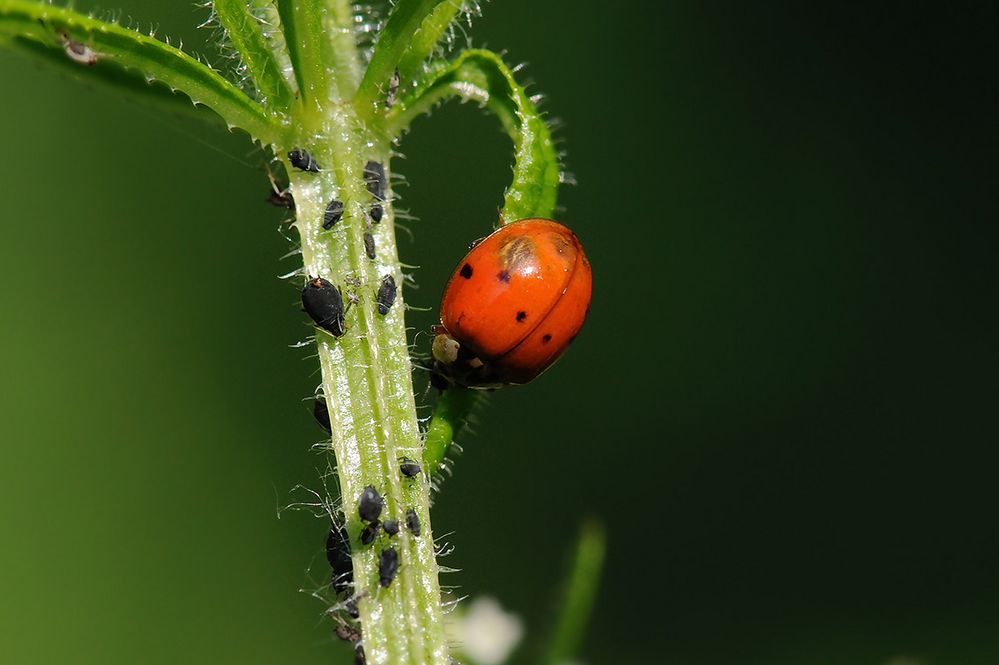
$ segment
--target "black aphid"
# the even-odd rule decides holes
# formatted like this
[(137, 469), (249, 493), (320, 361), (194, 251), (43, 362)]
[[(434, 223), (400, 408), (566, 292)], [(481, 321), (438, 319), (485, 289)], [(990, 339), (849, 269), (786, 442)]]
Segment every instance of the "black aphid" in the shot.
[(408, 478), (414, 477), (421, 472), (421, 468), (418, 463), (408, 458), (403, 458), (400, 464), (400, 470), (402, 474)]
[(332, 582), (335, 590), (339, 593), (346, 591), (353, 585), (353, 571), (351, 557), (351, 551), (348, 536), (344, 525), (333, 525), (330, 530), (326, 542), (326, 556), (333, 573)]
[(369, 160), (366, 164), (364, 170), (364, 176), (368, 191), (379, 201), (385, 200), (386, 184), (386, 176), (383, 164), (373, 160)]
[(387, 109), (392, 107), (396, 101), (401, 79), (399, 70), (397, 68), (389, 82), (385, 103)]
[(290, 192), (276, 191), (271, 190), (267, 202), (276, 207), (294, 210), (295, 206), (294, 200)]
[(416, 512), (413, 508), (407, 509), (406, 518), (406, 524), (408, 529), (412, 532), (414, 536), (419, 537), (421, 534), (421, 525), (420, 520)]
[(344, 306), (341, 292), (328, 281), (320, 277), (309, 279), (302, 291), (301, 296), (304, 309), (314, 321), (316, 325), (337, 337), (344, 335)]
[(344, 202), (334, 199), (328, 205), (324, 213), (322, 226), (324, 230), (329, 230), (338, 222), (342, 219), (344, 208)]
[(331, 433), (331, 424), (329, 416), (328, 406), (325, 397), (321, 395), (317, 395), (314, 400), (313, 414), (316, 421), (323, 429), (329, 433)]
[(373, 486), (369, 485), (364, 488), (361, 494), (358, 503), (358, 514), (363, 521), (371, 523), (377, 521), (380, 515), (384, 504), (383, 499)]
[(365, 233), (363, 236), (363, 240), (366, 254), (368, 258), (374, 260), (376, 257), (376, 250), (374, 236), (370, 233)]
[(75, 62), (89, 66), (93, 66), (97, 63), (98, 59), (97, 53), (87, 45), (71, 39), (66, 32), (61, 32), (60, 35), (66, 55)]
[(382, 551), (379, 560), (379, 583), (383, 588), (387, 588), (394, 579), (398, 570), (399, 560), (398, 553), (394, 547), (389, 547)]
[(361, 632), (359, 628), (345, 623), (341, 623), (336, 626), (335, 633), (339, 639), (351, 642), (358, 642), (361, 638)]
[(382, 523), (382, 527), (385, 532), (390, 536), (394, 536), (398, 534), (399, 530), (399, 524), (398, 520), (392, 519), (387, 519)]
[(395, 301), (397, 294), (397, 287), (393, 275), (386, 275), (382, 280), (376, 297), (377, 307), (379, 314), (384, 315), (388, 313)]
[(371, 205), (370, 210), (370, 215), (372, 220), (376, 223), (381, 221), (383, 217), (384, 213), (384, 208), (380, 203), (376, 203)]
[(366, 665), (366, 659), (364, 650), (362, 645), (357, 644), (355, 648), (355, 655), (354, 659), (355, 665)]
[(370, 545), (375, 539), (381, 526), (379, 521), (375, 520), (366, 526), (360, 533), (360, 540), (363, 545)]
[(321, 167), (319, 165), (309, 152), (303, 149), (295, 149), (288, 152), (288, 157), (291, 163), (294, 167), (303, 171), (315, 173), (320, 171)]

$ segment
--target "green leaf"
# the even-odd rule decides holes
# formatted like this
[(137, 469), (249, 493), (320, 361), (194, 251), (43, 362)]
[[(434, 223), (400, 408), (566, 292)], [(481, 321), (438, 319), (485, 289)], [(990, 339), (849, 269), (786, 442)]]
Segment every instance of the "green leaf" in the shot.
[(417, 78), (421, 72), (421, 68), (423, 64), (437, 48), (442, 38), (453, 22), (456, 16), (463, 10), (465, 3), (461, 0), (447, 0), (437, 6), (423, 22), (412, 38), (408, 47), (401, 58), (397, 68), (402, 79), (407, 81)]
[(517, 82), (512, 72), (497, 54), (486, 50), (466, 50), (452, 62), (432, 65), (427, 75), (413, 88), (400, 98), (388, 115), (386, 132), (395, 137), (406, 129), (414, 117), (427, 112), (437, 103), (450, 97), (478, 101), (497, 116), (514, 143), (515, 153), (512, 182), (506, 192), (502, 220), (506, 222), (531, 217), (551, 217), (554, 212), (561, 175), (561, 168), (548, 125), (531, 98)]
[(543, 661), (543, 665), (563, 665), (574, 660), (585, 635), (595, 601), (606, 551), (606, 537), (603, 525), (595, 520), (588, 520), (581, 525), (571, 569), (566, 581), (558, 619)]
[(281, 137), (282, 131), (276, 119), (267, 114), (260, 105), (215, 71), (180, 50), (141, 33), (48, 4), (18, 0), (0, 0), (0, 42), (17, 45), (21, 50), (37, 53), (44, 52), (52, 56), (50, 60), (60, 56), (75, 67), (77, 77), (96, 79), (161, 101), (165, 94), (142, 81), (159, 81), (173, 91), (185, 93), (194, 103), (213, 109), (230, 127), (239, 127), (264, 144), (275, 144)]
[[(168, 87), (155, 81), (150, 83), (138, 72), (115, 65), (100, 63), (93, 69), (81, 70), (81, 66), (66, 56), (62, 48), (57, 50), (37, 41), (20, 37), (0, 36), (0, 47), (12, 50), (56, 69), (73, 78), (80, 78), (118, 92), (124, 93), (128, 99), (144, 104), (165, 113), (198, 118), (199, 120), (224, 124), (219, 116), (205, 107), (192, 104), (189, 98), (172, 92)], [(89, 76), (80, 77), (81, 72)]]
[(314, 113), (322, 110), (329, 97), (330, 91), (328, 74), (325, 63), (332, 60), (326, 58), (329, 48), (329, 41), (325, 34), (323, 22), (323, 4), (318, 0), (276, 0), (288, 51), (305, 108)]
[(280, 111), (287, 111), (293, 100), (293, 94), (275, 55), (262, 30), (259, 19), (253, 12), (253, 3), (242, 0), (214, 0), (214, 9), (232, 44), (243, 60), (259, 94), (261, 103), (270, 108)]
[(369, 118), (373, 113), (375, 100), (388, 85), (405, 51), (410, 47), (414, 35), (420, 28), (424, 20), (433, 13), (438, 5), (454, 0), (398, 0), (380, 32), (370, 61), (355, 96), (355, 106), (362, 117)]

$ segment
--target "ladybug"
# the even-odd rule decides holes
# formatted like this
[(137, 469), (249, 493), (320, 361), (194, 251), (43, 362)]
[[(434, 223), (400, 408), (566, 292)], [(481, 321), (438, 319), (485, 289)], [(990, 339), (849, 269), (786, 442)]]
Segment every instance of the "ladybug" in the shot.
[(474, 245), (456, 268), (447, 285), (441, 303), (440, 326), (435, 328), (433, 351), (439, 370), (455, 382), (470, 386), (526, 383), (540, 374), (557, 360), (579, 332), (588, 312), (592, 290), (591, 268), (580, 241), (569, 228), (553, 220), (530, 218), (509, 223)]

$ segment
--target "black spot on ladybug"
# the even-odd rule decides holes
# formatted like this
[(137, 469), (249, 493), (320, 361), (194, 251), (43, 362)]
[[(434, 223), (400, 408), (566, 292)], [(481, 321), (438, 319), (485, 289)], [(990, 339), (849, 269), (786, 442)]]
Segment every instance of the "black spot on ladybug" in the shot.
[(379, 559), (379, 585), (386, 589), (394, 579), (398, 570), (399, 558), (397, 550), (393, 547), (389, 547), (381, 552)]
[(382, 527), (385, 532), (390, 536), (396, 536), (399, 531), (399, 524), (398, 520), (392, 519), (388, 519), (383, 522)]
[(324, 396), (317, 395), (314, 400), (313, 414), (316, 421), (326, 432), (331, 433), (331, 426), (327, 402)]
[(371, 233), (365, 233), (363, 237), (363, 241), (367, 257), (373, 261), (376, 257), (375, 239)]
[(461, 269), (459, 273), (462, 278), (466, 279), (470, 279), (473, 274), (473, 268), (469, 263), (465, 263)]
[(303, 171), (315, 173), (322, 169), (309, 152), (303, 149), (295, 149), (288, 152), (288, 157), (292, 165), (296, 168)]
[(386, 176), (383, 164), (374, 160), (369, 160), (366, 164), (364, 170), (364, 177), (368, 191), (379, 201), (384, 200), (386, 187)]
[(544, 334), (542, 338), (542, 343), (545, 344), (549, 343), (553, 337), (549, 334)]
[(511, 273), (507, 270), (501, 270), (497, 275), (497, 279), (505, 283), (509, 283), (511, 278)]
[(374, 520), (363, 529), (360, 534), (360, 540), (363, 545), (370, 545), (375, 539), (381, 526), (380, 522), (378, 520)]
[(421, 468), (419, 464), (411, 459), (407, 458), (403, 458), (400, 464), (400, 470), (403, 475), (408, 478), (412, 478), (421, 473)]
[(386, 315), (389, 311), (394, 303), (397, 295), (397, 287), (393, 275), (386, 275), (383, 279), (379, 288), (376, 299), (378, 312), (382, 315)]
[(301, 292), (302, 305), (304, 309), (318, 326), (336, 337), (344, 335), (344, 306), (341, 292), (328, 281), (320, 277), (310, 278)]
[(338, 222), (342, 219), (344, 209), (344, 205), (341, 201), (334, 199), (328, 205), (324, 213), (322, 226), (324, 230), (329, 230)]
[(371, 523), (377, 521), (381, 513), (384, 503), (383, 499), (373, 486), (369, 485), (364, 488), (361, 494), (358, 503), (358, 514), (363, 521)]
[(421, 534), (421, 525), (420, 520), (414, 508), (407, 509), (406, 518), (406, 524), (408, 529), (412, 532), (414, 536), (419, 537)]
[(353, 582), (353, 571), (349, 541), (345, 527), (341, 524), (332, 526), (329, 532), (326, 542), (326, 556), (333, 573), (332, 584), (338, 593), (348, 590)]
[(370, 211), (370, 215), (372, 219), (375, 223), (379, 222), (383, 219), (384, 211), (383, 207), (380, 203), (376, 203), (371, 206)]
[(516, 319), (518, 323), (522, 323), (526, 318), (528, 314), (524, 311), (519, 311), (516, 315)]

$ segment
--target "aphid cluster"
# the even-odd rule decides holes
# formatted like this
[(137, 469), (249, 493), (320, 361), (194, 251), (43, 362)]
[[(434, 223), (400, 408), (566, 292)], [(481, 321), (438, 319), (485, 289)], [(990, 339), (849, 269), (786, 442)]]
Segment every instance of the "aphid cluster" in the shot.
[[(394, 538), (399, 534), (401, 526), (399, 518), (388, 518), (381, 522), (382, 513), (385, 507), (385, 500), (373, 485), (367, 485), (361, 492), (357, 500), (357, 514), (364, 526), (358, 536), (361, 545), (366, 546), (373, 544), (377, 539), (380, 531), (384, 531), (388, 538)], [(338, 592), (348, 589), (352, 581), (348, 573), (352, 570), (350, 566), (350, 546), (346, 531), (343, 527), (331, 529), (327, 542), (327, 557), (334, 572), (334, 584)], [(379, 553), (379, 582), (382, 587), (388, 587), (395, 578), (399, 564), (399, 551), (390, 544)], [(422, 529), (420, 520), (415, 508), (410, 508), (405, 513), (404, 524), (414, 537), (420, 537)], [(422, 472), (420, 464), (408, 458), (402, 458), (399, 465), (400, 472), (405, 478), (412, 479)], [(346, 581), (337, 586), (337, 579)]]

